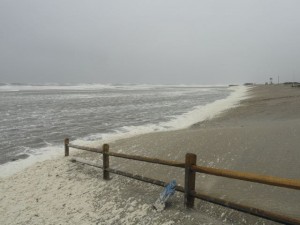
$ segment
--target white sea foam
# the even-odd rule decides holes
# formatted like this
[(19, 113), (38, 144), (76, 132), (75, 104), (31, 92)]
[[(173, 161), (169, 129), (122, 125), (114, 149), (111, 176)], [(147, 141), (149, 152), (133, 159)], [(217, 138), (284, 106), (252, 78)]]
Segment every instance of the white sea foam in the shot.
[(5, 164), (0, 165), (0, 177), (7, 177), (12, 175), (20, 171), (21, 171), (37, 162), (45, 161), (45, 160), (49, 159), (53, 159), (57, 157), (62, 155), (63, 149), (62, 151), (62, 146), (47, 146), (49, 147), (44, 147), (36, 150), (34, 155), (30, 155), (28, 158), (20, 160), (13, 161)]

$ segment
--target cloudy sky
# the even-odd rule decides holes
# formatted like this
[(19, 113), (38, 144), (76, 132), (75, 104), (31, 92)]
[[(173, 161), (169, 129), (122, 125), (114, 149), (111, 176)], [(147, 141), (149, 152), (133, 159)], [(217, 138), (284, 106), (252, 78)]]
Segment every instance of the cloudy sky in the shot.
[(300, 0), (294, 0), (130, 0), (0, 0), (0, 82), (16, 82), (39, 83), (54, 82), (63, 83), (67, 82), (82, 83), (138, 83), (161, 84), (222, 84), (252, 82), (265, 82), (272, 76), (276, 82), (279, 75), (281, 81), (293, 80), (300, 81)]

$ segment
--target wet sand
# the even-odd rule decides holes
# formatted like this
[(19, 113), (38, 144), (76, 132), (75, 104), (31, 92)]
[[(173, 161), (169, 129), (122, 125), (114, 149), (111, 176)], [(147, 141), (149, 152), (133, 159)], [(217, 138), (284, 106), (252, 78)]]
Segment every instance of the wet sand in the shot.
[[(171, 199), (167, 209), (161, 213), (156, 213), (151, 209), (151, 205), (159, 195), (162, 188), (114, 175), (111, 181), (102, 181), (102, 170), (70, 162), (68, 158), (62, 158), (57, 160), (47, 161), (36, 165), (8, 178), (0, 180), (0, 216), (0, 224), (122, 224), (277, 224), (272, 222), (198, 200), (194, 210), (186, 210), (183, 206), (183, 195), (179, 192)], [(242, 101), (239, 107), (224, 112), (214, 119), (197, 124), (188, 129), (177, 131), (154, 133), (121, 140), (110, 144), (112, 151), (183, 161), (185, 154), (189, 152), (197, 154), (197, 164), (205, 166), (250, 172), (295, 179), (300, 179), (299, 137), (300, 133), (300, 89), (281, 85), (275, 86), (257, 86), (248, 91), (251, 98)], [(197, 175), (197, 191), (206, 193), (256, 207), (266, 209), (293, 217), (300, 218), (300, 192), (283, 188), (275, 188), (264, 185), (226, 179), (213, 176)], [(175, 178), (179, 184), (183, 186), (183, 170), (112, 158), (111, 167), (141, 174), (166, 181)], [(84, 153), (79, 156), (101, 163), (98, 155)]]
[[(198, 165), (242, 171), (294, 179), (300, 179), (299, 139), (300, 135), (300, 89), (281, 85), (277, 86), (258, 86), (250, 90), (250, 98), (241, 102), (241, 106), (223, 113), (217, 118), (194, 125), (192, 128), (178, 131), (149, 134), (117, 142), (111, 147), (115, 149), (122, 149), (122, 151), (167, 159), (183, 161), (185, 154), (189, 152), (197, 154), (197, 161)], [(198, 191), (256, 207), (291, 216), (300, 218), (300, 192), (298, 191), (241, 181), (236, 181), (229, 179), (212, 176), (198, 175), (196, 187)], [(151, 170), (144, 170), (144, 164), (138, 163), (134, 167), (127, 164), (123, 166), (125, 170), (144, 171), (145, 175), (161, 179), (168, 177), (174, 177), (183, 185), (183, 171), (176, 169), (171, 170), (163, 166), (151, 168)]]

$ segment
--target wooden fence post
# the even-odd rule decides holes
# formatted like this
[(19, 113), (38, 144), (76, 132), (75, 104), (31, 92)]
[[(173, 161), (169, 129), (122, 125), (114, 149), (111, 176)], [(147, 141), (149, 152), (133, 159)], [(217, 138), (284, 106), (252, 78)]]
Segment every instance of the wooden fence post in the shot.
[(187, 153), (185, 159), (185, 176), (184, 199), (184, 203), (185, 207), (189, 208), (193, 208), (194, 206), (194, 201), (195, 197), (191, 195), (195, 190), (195, 181), (196, 175), (195, 171), (192, 171), (191, 168), (192, 165), (196, 165), (197, 156), (196, 155), (191, 153)]
[(69, 143), (69, 138), (65, 138), (64, 142), (65, 150), (65, 156), (69, 156), (69, 145), (68, 147)]
[(109, 180), (110, 178), (109, 171), (106, 170), (109, 168), (109, 155), (107, 154), (109, 151), (109, 146), (108, 144), (104, 144), (103, 147), (103, 179), (105, 180)]

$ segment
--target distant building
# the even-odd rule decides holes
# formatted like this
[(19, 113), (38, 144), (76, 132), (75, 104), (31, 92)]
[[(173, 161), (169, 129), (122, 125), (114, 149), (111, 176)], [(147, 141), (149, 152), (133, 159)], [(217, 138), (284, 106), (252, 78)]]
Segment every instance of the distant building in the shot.
[(255, 84), (253, 83), (244, 83), (244, 86), (253, 86)]

